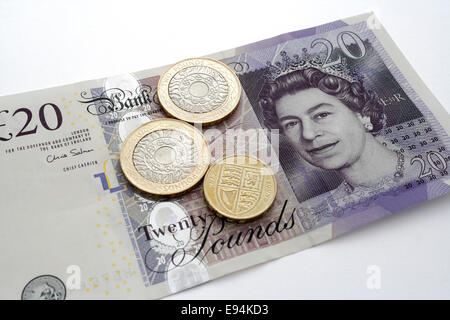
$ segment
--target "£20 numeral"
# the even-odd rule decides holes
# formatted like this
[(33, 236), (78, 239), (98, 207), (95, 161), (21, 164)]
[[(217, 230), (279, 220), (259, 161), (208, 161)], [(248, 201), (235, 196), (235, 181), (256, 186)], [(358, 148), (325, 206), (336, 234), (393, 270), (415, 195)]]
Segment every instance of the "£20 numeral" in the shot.
[(447, 162), (444, 158), (440, 153), (435, 151), (427, 152), (426, 160), (430, 166), (426, 171), (426, 164), (424, 160), (421, 155), (412, 158), (410, 164), (412, 165), (416, 162), (420, 163), (421, 168), (420, 173), (418, 178), (421, 179), (428, 177), (435, 178), (433, 174), (433, 169), (444, 174), (447, 174)]
[[(52, 103), (46, 103), (40, 107), (39, 112), (39, 119), (42, 126), (47, 130), (53, 131), (58, 129), (61, 127), (63, 120), (61, 111), (58, 106)], [(27, 108), (20, 108), (15, 110), (11, 117), (13, 117), (21, 113), (25, 114), (26, 118), (25, 122), (22, 128), (15, 136), (16, 137), (33, 134), (37, 133), (38, 125), (34, 126), (34, 128), (30, 128), (29, 126), (32, 120), (33, 114), (31, 110)], [(51, 110), (55, 113), (56, 119), (56, 125), (50, 125), (47, 120), (46, 115), (46, 110)], [(13, 133), (8, 133), (8, 136), (6, 137), (0, 134), (0, 141), (8, 141), (13, 138)], [(0, 110), (0, 114), (5, 113), (9, 113), (9, 110)], [(6, 126), (3, 122), (0, 127)]]

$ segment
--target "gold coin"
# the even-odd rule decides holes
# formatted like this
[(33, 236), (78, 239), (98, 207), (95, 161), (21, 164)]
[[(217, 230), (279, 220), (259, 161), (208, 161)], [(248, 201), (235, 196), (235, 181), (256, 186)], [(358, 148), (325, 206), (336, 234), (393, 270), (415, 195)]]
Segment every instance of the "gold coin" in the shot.
[(238, 105), (241, 94), (241, 84), (235, 73), (226, 65), (219, 61), (207, 58), (194, 58), (181, 61), (168, 68), (160, 77), (157, 88), (158, 98), (164, 110), (173, 117), (192, 123), (212, 124), (223, 119), (230, 114)]
[(270, 207), (275, 199), (277, 188), (276, 178), (270, 167), (257, 158), (244, 155), (234, 155), (220, 160), (210, 167), (206, 174), (203, 182), (203, 186), (205, 198), (209, 206), (220, 215), (234, 221), (243, 222), (258, 217), (267, 211)]
[(188, 190), (200, 181), (209, 167), (210, 157), (209, 147), (202, 133), (192, 125), (176, 119), (157, 119), (149, 122), (137, 128), (125, 139), (120, 152), (120, 163), (125, 176), (131, 184), (143, 191), (155, 195), (174, 195)]

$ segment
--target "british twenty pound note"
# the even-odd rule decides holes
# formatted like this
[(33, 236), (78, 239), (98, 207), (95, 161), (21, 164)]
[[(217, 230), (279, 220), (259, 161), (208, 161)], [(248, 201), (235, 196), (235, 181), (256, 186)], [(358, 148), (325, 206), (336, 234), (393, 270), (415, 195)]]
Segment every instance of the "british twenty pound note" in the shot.
[[(427, 89), (373, 15), (367, 14), (304, 30), (290, 33), (209, 56), (223, 61), (237, 73), (243, 88), (240, 104), (232, 115), (217, 125), (201, 128), (210, 145), (212, 162), (233, 153), (245, 153), (256, 156), (271, 165), (276, 175), (278, 190), (274, 205), (262, 218), (242, 224), (231, 223), (216, 216), (206, 205), (201, 184), (181, 197), (156, 199), (137, 190), (127, 182), (120, 168), (119, 156), (122, 143), (135, 128), (149, 121), (167, 116), (161, 109), (156, 92), (159, 76), (165, 67), (0, 98), (1, 208), (0, 239), (2, 267), (0, 297), (12, 299), (58, 299), (159, 298), (245, 268), (311, 247), (360, 226), (416, 204), (444, 195), (450, 190), (448, 177), (450, 116)], [(262, 195), (255, 191), (262, 177), (238, 165), (229, 165), (221, 174), (217, 194), (225, 206), (250, 211)], [(155, 174), (166, 175), (162, 166)], [(195, 79), (187, 80), (186, 85), (195, 83)], [(243, 181), (236, 178), (245, 172)]]

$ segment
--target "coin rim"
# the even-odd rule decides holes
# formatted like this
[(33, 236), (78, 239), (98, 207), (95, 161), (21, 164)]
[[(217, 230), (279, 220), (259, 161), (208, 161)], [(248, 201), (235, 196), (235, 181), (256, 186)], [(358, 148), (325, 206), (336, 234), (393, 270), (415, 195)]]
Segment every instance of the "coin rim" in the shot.
[[(209, 207), (213, 210), (219, 215), (236, 222), (246, 222), (254, 219), (259, 217), (263, 215), (268, 211), (275, 201), (278, 189), (276, 176), (271, 167), (266, 163), (258, 158), (257, 157), (243, 154), (236, 154), (238, 155), (227, 156), (220, 159), (210, 166), (208, 170), (205, 175), (203, 183), (203, 192), (207, 203)], [(274, 191), (272, 199), (266, 207), (254, 214), (250, 216), (244, 217), (238, 217), (227, 213), (225, 214), (219, 211), (215, 205), (213, 204), (206, 191), (206, 185), (209, 175), (212, 171), (214, 167), (223, 163), (229, 158), (234, 158), (237, 157), (246, 157), (251, 158), (259, 162), (264, 166), (271, 170), (274, 184)]]
[[(191, 123), (201, 123), (205, 125), (209, 125), (224, 119), (235, 110), (239, 103), (242, 92), (241, 84), (237, 76), (232, 69), (222, 62), (211, 58), (188, 58), (180, 61), (174, 64), (164, 71), (160, 77), (157, 86), (158, 99), (162, 108), (171, 116)], [(185, 68), (177, 68), (179, 65), (189, 61), (201, 61), (204, 63), (194, 66), (206, 66), (212, 68), (223, 76), (227, 81), (229, 88), (237, 87), (237, 93), (235, 97), (231, 97), (229, 93), (227, 99), (221, 106), (211, 111), (203, 113), (194, 113), (183, 110), (176, 105), (169, 96), (168, 87), (171, 80), (178, 72)], [(234, 87), (231, 78), (234, 80), (235, 85)]]
[[(123, 143), (120, 154), (120, 164), (123, 172), (128, 181), (137, 188), (150, 194), (157, 195), (173, 195), (184, 192), (196, 185), (204, 176), (210, 164), (210, 152), (208, 143), (201, 131), (186, 122), (175, 119), (163, 118), (153, 120), (140, 126), (130, 133)], [(152, 132), (165, 129), (168, 130), (178, 130), (184, 132), (194, 140), (199, 153), (199, 160), (193, 172), (183, 179), (175, 183), (167, 184), (162, 184), (153, 182), (147, 179), (140, 174), (135, 167), (133, 159), (134, 150), (139, 142), (146, 136)], [(190, 182), (186, 181), (193, 176), (197, 177)]]

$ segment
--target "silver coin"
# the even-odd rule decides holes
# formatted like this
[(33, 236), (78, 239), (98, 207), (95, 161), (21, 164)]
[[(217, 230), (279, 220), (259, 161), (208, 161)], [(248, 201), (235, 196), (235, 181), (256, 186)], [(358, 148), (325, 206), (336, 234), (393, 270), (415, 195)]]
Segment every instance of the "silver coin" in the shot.
[(141, 139), (135, 148), (133, 155), (133, 162), (136, 169), (143, 177), (155, 183), (164, 184), (171, 184), (179, 182), (191, 174), (197, 165), (198, 153), (197, 149), (192, 138), (180, 131), (164, 129), (152, 132)]
[(221, 73), (207, 66), (191, 66), (181, 70), (174, 75), (170, 81), (168, 88), (168, 94), (175, 105), (188, 112), (195, 113), (205, 113), (216, 109), (223, 105), (227, 98), (229, 93), (228, 83)]

